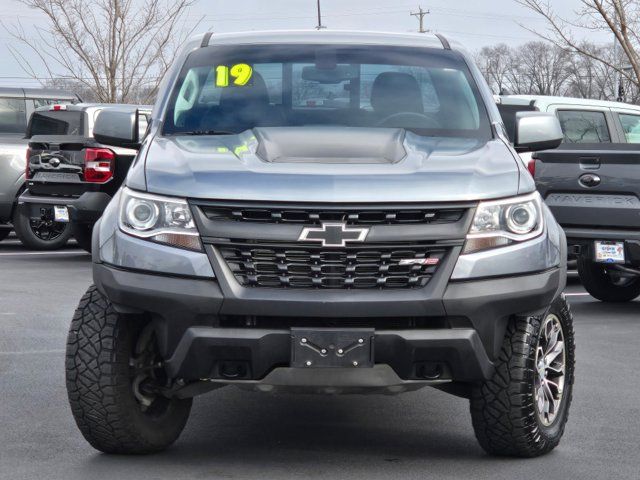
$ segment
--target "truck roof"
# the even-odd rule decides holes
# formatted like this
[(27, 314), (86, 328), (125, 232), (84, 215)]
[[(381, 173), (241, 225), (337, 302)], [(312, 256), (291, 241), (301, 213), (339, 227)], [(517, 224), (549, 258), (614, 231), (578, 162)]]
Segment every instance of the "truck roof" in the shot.
[(533, 105), (543, 110), (548, 106), (558, 104), (588, 106), (611, 108), (636, 110), (640, 111), (640, 106), (626, 103), (619, 102), (570, 97), (535, 95), (502, 95), (498, 97), (501, 104), (506, 105)]
[(442, 49), (449, 49), (455, 47), (456, 51), (463, 48), (456, 42), (450, 42), (442, 36), (436, 33), (411, 33), (329, 30), (317, 30), (254, 31), (217, 34), (206, 34), (202, 42), (202, 46), (256, 44), (312, 44), (316, 43), (327, 44), (381, 45), (390, 46), (423, 47)]

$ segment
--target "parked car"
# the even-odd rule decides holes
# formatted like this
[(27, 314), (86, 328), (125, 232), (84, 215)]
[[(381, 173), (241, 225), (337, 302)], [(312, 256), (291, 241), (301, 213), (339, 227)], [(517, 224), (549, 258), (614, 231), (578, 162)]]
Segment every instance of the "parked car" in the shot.
[(623, 302), (632, 300), (640, 296), (640, 162), (640, 106), (621, 103), (560, 97), (528, 96), (502, 96), (498, 105), (512, 140), (518, 140), (514, 133), (516, 112), (536, 111), (552, 113), (558, 117), (564, 133), (564, 139), (560, 148), (535, 153), (526, 160), (533, 175), (538, 189), (556, 218), (565, 230), (569, 247), (569, 256), (577, 260), (578, 273), (586, 290), (597, 299), (607, 302)]
[[(144, 453), (163, 449), (176, 440), (188, 419), (193, 396), (227, 385), (257, 390), (326, 393), (400, 393), (429, 385), (470, 398), (472, 423), (481, 446), (492, 454), (534, 456), (553, 450), (562, 436), (572, 396), (574, 359), (572, 318), (562, 293), (566, 274), (566, 239), (536, 190), (532, 179), (503, 134), (500, 116), (488, 87), (468, 54), (441, 36), (317, 31), (200, 35), (187, 44), (168, 73), (143, 143), (138, 136), (135, 112), (103, 111), (93, 130), (97, 142), (118, 147), (138, 143), (140, 150), (124, 182), (93, 230), (93, 285), (81, 300), (70, 327), (65, 372), (71, 409), (82, 434), (96, 449), (112, 453)], [(517, 116), (518, 150), (558, 146), (563, 135), (555, 116), (534, 112)], [(332, 83), (351, 93), (349, 105), (321, 109), (305, 106), (303, 91), (293, 103), (293, 90), (304, 81), (309, 85)], [(281, 80), (268, 88), (262, 74), (266, 69)]]
[[(67, 231), (73, 235), (81, 248), (90, 251), (92, 228), (123, 181), (137, 151), (129, 148), (108, 148), (93, 139), (93, 126), (100, 113), (109, 108), (115, 108), (125, 111), (150, 111), (150, 107), (123, 105), (82, 103), (74, 105), (54, 105), (37, 109), (32, 116), (29, 125), (29, 159), (27, 169), (27, 190), (20, 196), (14, 222), (16, 233), (24, 244), (35, 249), (57, 249), (65, 242)], [(147, 128), (145, 115), (138, 115), (142, 124), (134, 126), (144, 132)]]
[(53, 103), (70, 103), (80, 100), (77, 96), (67, 92), (57, 90), (43, 89), (8, 88), (0, 87), (0, 241), (7, 237), (12, 229), (11, 221), (14, 214), (18, 196), (23, 191), (25, 184), (25, 170), (27, 145), (28, 141), (25, 137), (27, 126), (27, 120), (36, 108)]

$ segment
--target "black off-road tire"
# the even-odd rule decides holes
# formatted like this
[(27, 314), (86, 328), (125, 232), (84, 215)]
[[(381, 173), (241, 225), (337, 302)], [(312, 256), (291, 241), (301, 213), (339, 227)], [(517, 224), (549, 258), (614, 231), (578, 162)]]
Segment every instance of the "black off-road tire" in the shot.
[[(571, 403), (574, 378), (574, 363), (575, 347), (571, 312), (563, 295), (552, 304), (547, 314), (541, 316), (513, 318), (508, 327), (493, 377), (489, 380), (473, 388), (470, 401), (471, 415), (476, 437), (483, 449), (489, 454), (505, 456), (526, 457), (535, 457), (548, 453), (557, 446), (563, 434)], [(545, 426), (539, 418), (535, 400), (535, 353), (542, 323), (549, 313), (556, 315), (562, 326), (565, 341), (566, 363), (565, 386), (557, 416), (551, 425)]]
[(78, 225), (74, 225), (73, 230), (73, 235), (79, 247), (87, 252), (91, 253), (92, 249), (92, 239), (93, 225), (80, 224)]
[(54, 239), (46, 240), (40, 238), (35, 234), (31, 225), (29, 216), (18, 207), (13, 216), (13, 224), (16, 235), (23, 245), (28, 248), (35, 250), (41, 250), (46, 251), (59, 249), (65, 246), (71, 236), (71, 225), (67, 223), (61, 234)]
[(145, 319), (122, 315), (116, 312), (95, 286), (91, 286), (81, 300), (73, 318), (68, 337), (66, 356), (66, 382), (69, 401), (74, 418), (85, 439), (96, 449), (106, 453), (127, 454), (142, 454), (160, 451), (171, 445), (178, 438), (186, 423), (191, 409), (192, 399), (183, 400), (162, 398), (162, 408), (151, 413), (143, 412), (133, 392), (130, 362), (137, 334), (141, 331)]
[(577, 263), (579, 277), (583, 285), (589, 294), (600, 301), (607, 302), (626, 302), (631, 301), (640, 296), (640, 278), (631, 279), (626, 283), (620, 285), (616, 285), (613, 280), (605, 271), (606, 267), (604, 264), (596, 263), (585, 257), (580, 257)]

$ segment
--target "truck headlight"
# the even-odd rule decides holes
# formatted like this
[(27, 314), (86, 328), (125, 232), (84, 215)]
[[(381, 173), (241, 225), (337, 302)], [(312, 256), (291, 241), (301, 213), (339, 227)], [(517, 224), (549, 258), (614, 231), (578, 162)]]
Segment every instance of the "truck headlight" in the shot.
[(531, 194), (501, 200), (480, 202), (478, 206), (462, 253), (467, 254), (529, 240), (538, 236), (542, 233), (543, 229), (542, 201), (538, 191)]
[(202, 251), (202, 246), (199, 234), (195, 226), (188, 203), (183, 199), (162, 196), (139, 192), (124, 188), (121, 196), (119, 218), (119, 228), (124, 232), (135, 237), (141, 238), (169, 245), (198, 251)]

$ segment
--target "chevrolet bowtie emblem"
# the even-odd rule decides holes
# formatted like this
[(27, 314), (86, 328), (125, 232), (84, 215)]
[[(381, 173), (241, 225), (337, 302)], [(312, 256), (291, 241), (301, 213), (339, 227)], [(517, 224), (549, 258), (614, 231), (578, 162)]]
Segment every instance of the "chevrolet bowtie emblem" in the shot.
[(322, 223), (322, 227), (304, 227), (297, 241), (320, 242), (323, 247), (345, 247), (347, 242), (364, 242), (366, 237), (369, 232), (369, 228), (351, 228), (343, 223)]

